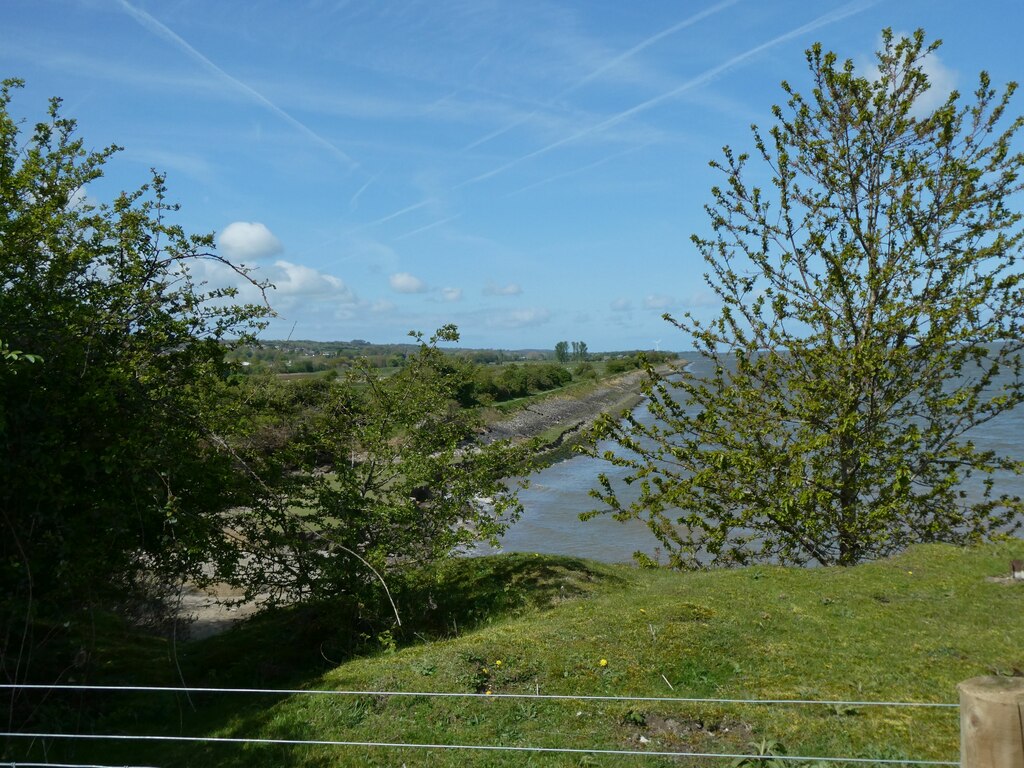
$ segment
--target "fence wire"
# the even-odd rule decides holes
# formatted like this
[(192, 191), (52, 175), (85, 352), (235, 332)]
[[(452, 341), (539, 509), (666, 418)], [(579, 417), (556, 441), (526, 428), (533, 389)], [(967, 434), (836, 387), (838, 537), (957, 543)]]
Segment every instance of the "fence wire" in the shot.
[(43, 739), (62, 739), (181, 742), (217, 744), (234, 744), (387, 748), (532, 753), (584, 754), (599, 756), (672, 757), (773, 760), (777, 761), (846, 763), (853, 764), (927, 766), (959, 766), (959, 761), (951, 761), (782, 755), (765, 755), (647, 750), (623, 750), (588, 748), (493, 745), (442, 744), (424, 743), (349, 741), (320, 739), (300, 739), (150, 735), (34, 733), (0, 732), (0, 737)]
[(904, 707), (958, 709), (959, 703), (929, 702), (787, 699), (761, 699), (595, 695), (522, 693), (486, 693), (464, 692), (308, 689), (242, 688), (147, 686), (17, 684), (0, 684), (0, 689), (71, 691), (146, 692), (179, 693), (286, 695), (365, 696), (444, 698), (526, 699), (541, 700), (604, 701), (672, 703), (755, 705), (811, 705), (857, 707)]
[[(384, 748), (577, 754), (600, 756), (673, 757), (790, 762), (925, 766), (959, 766), (958, 761), (718, 753), (651, 750), (622, 750), (581, 747), (554, 747), (481, 744), (450, 744), (356, 741), (320, 739), (290, 739), (153, 735), (0, 732), (0, 737), (36, 739), (185, 742), (189, 743)], [(92, 685), (0, 684), (0, 690), (7, 689), (88, 692), (113, 692), (276, 695), (287, 696), (373, 696), (396, 697), (640, 702), (694, 704), (771, 705), (803, 705), (861, 707), (904, 707), (957, 709), (958, 703), (930, 702), (791, 699), (751, 699), (729, 698), (511, 693), (305, 689)], [(50, 766), (54, 768), (145, 768), (140, 766), (108, 766), (59, 763), (4, 762), (0, 766)]]

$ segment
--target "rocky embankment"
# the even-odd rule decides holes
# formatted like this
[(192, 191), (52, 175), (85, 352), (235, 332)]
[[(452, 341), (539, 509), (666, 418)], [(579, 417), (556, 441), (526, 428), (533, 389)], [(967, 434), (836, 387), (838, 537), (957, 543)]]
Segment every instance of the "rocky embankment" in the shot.
[(560, 434), (546, 447), (554, 448), (559, 446), (567, 434), (575, 433), (590, 425), (601, 413), (617, 413), (640, 402), (640, 383), (644, 375), (643, 371), (636, 370), (602, 381), (593, 391), (580, 395), (556, 395), (537, 401), (490, 425), (484, 439), (487, 443), (503, 439), (529, 438), (538, 436), (555, 428), (561, 428)]

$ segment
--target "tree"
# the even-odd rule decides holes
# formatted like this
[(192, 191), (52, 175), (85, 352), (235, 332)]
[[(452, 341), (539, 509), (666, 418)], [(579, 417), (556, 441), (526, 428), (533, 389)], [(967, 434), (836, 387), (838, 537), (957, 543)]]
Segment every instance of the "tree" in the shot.
[[(251, 286), (260, 299), (267, 285), (216, 254), (212, 236), (189, 235), (171, 221), (177, 208), (167, 202), (163, 176), (109, 204), (91, 205), (83, 194), (117, 148), (89, 153), (53, 99), (48, 116), (24, 139), (8, 108), (19, 81), (5, 81), (0, 89), (0, 476), (0, 678), (5, 683), (86, 681), (90, 648), (77, 644), (95, 615), (106, 610), (161, 620), (176, 615), (174, 599), (185, 581), (199, 586), (222, 580), (285, 600), (345, 595), (356, 617), (386, 575), (453, 555), (478, 541), (493, 540), (519, 514), (514, 485), (503, 478), (527, 472), (531, 445), (483, 444), (475, 412), (459, 408), (472, 365), (439, 350), (436, 343), (459, 338), (449, 325), (408, 355), (401, 349), (401, 370), (385, 376), (364, 358), (343, 377), (326, 376), (305, 382), (282, 382), (255, 374), (243, 376), (225, 360), (228, 352), (251, 341), (270, 311), (264, 303), (238, 304), (236, 288), (209, 288), (195, 275), (214, 274)], [(8, 731), (20, 717), (36, 717), (45, 694), (14, 687), (9, 696)]]
[[(929, 84), (924, 63), (939, 44), (925, 45), (923, 31), (897, 40), (887, 29), (874, 71), (865, 76), (816, 44), (806, 53), (814, 89), (806, 99), (784, 82), (788, 108), (773, 108), (776, 123), (766, 137), (754, 127), (753, 139), (762, 174), (729, 148), (714, 166), (725, 178), (707, 207), (712, 233), (692, 238), (710, 269), (704, 277), (723, 305), (712, 321), (665, 318), (690, 335), (711, 373), (663, 378), (649, 368), (647, 389), (653, 422), (604, 420), (602, 432), (626, 450), (605, 457), (628, 472), (626, 482), (639, 486), (639, 495), (630, 501), (603, 475), (594, 494), (617, 519), (645, 519), (677, 567), (767, 559), (848, 565), (924, 541), (971, 542), (1019, 528), (1020, 498), (994, 494), (995, 472), (1022, 472), (1022, 463), (975, 446), (969, 430), (1018, 405), (1024, 397), (1021, 360), (1022, 334), (1021, 214), (1014, 209), (1024, 157), (1012, 147), (1023, 120), (1005, 115), (1015, 84), (998, 93), (984, 72), (971, 101), (954, 92), (931, 114), (920, 114)], [(970, 497), (962, 484), (980, 475), (982, 492)]]
[[(0, 666), (0, 679), (19, 683), (29, 675), (31, 650), (60, 632), (51, 628), (33, 640), (33, 627), (44, 621), (77, 622), (85, 606), (126, 604), (132, 596), (148, 596), (153, 581), (202, 575), (202, 565), (226, 553), (220, 512), (250, 496), (249, 483), (212, 429), (212, 399), (230, 371), (223, 358), (229, 341), (259, 327), (268, 307), (234, 303), (234, 288), (207, 288), (193, 274), (211, 262), (234, 270), (233, 275), (249, 281), (249, 274), (215, 255), (211, 236), (190, 236), (170, 221), (176, 208), (166, 201), (163, 176), (107, 205), (89, 205), (82, 194), (117, 148), (88, 153), (54, 98), (47, 118), (24, 137), (8, 106), (19, 81), (7, 80), (0, 87), (0, 325), (5, 359), (12, 350), (30, 350), (34, 365), (0, 364)], [(31, 673), (46, 678), (38, 664)]]
[(580, 341), (576, 342), (573, 342), (573, 359), (578, 362), (582, 362), (587, 360), (587, 343)]
[(558, 362), (563, 363), (568, 362), (570, 358), (569, 351), (569, 345), (567, 341), (558, 341), (555, 346), (555, 355)]
[[(457, 328), (445, 325), (428, 340), (414, 333), (419, 347), (398, 373), (383, 377), (364, 360), (339, 380), (317, 379), (302, 387), (301, 407), (280, 411), (283, 421), (302, 424), (286, 442), (293, 457), (291, 477), (257, 504), (228, 514), (227, 523), (247, 544), (249, 555), (233, 576), (243, 586), (286, 600), (346, 596), (368, 603), (381, 588), (381, 573), (393, 575), (447, 558), (481, 541), (494, 541), (520, 513), (515, 484), (504, 478), (527, 472), (532, 446), (481, 442), (478, 412), (460, 407), (458, 398), (466, 376), (465, 363), (439, 350), (436, 343), (458, 341)], [(294, 400), (297, 391), (289, 385), (288, 397)]]

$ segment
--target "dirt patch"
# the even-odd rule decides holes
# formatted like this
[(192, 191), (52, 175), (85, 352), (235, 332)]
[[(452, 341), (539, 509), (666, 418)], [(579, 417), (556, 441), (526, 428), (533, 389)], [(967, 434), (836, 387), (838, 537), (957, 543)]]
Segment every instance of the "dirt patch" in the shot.
[(1006, 585), (1017, 585), (1024, 586), (1024, 580), (1011, 576), (990, 576), (985, 578), (986, 581), (992, 583), (998, 583)]
[(656, 713), (644, 714), (644, 724), (636, 728), (629, 741), (636, 743), (658, 747), (676, 749), (695, 749), (699, 751), (719, 751), (723, 746), (736, 747), (747, 744), (753, 737), (753, 730), (749, 724), (731, 718), (719, 719), (713, 718), (667, 717)]
[(653, 713), (647, 719), (648, 731), (655, 736), (668, 736), (682, 740), (692, 740), (695, 736), (704, 739), (711, 739), (729, 737), (746, 739), (752, 735), (752, 730), (749, 725), (740, 721), (727, 719), (721, 720), (711, 720), (663, 717)]
[(224, 632), (237, 622), (254, 614), (263, 606), (261, 601), (236, 604), (242, 593), (225, 584), (217, 584), (210, 587), (209, 591), (199, 589), (190, 585), (185, 586), (179, 596), (179, 624), (178, 635), (180, 639), (199, 640)]

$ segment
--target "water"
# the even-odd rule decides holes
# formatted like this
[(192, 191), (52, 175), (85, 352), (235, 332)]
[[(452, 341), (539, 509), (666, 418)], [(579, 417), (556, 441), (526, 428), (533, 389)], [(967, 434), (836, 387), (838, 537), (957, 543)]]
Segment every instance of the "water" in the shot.
[[(520, 492), (525, 514), (501, 538), (501, 550), (513, 552), (536, 552), (584, 557), (606, 562), (629, 562), (637, 550), (655, 558), (659, 544), (643, 523), (634, 519), (621, 524), (606, 514), (584, 522), (579, 520), (579, 514), (599, 507), (599, 502), (588, 495), (590, 489), (596, 487), (598, 473), (605, 472), (617, 488), (622, 488), (621, 480), (627, 472), (607, 462), (589, 457), (579, 456), (548, 467), (531, 478), (530, 488)], [(1024, 457), (1020, 439), (1024, 432), (1024, 405), (974, 429), (969, 435), (978, 448), (994, 450), (998, 455)], [(1024, 496), (1024, 478), (1010, 474), (1000, 478), (993, 492)], [(969, 494), (981, 494), (981, 483), (979, 479), (964, 486)], [(704, 361), (698, 361), (691, 370), (698, 375), (706, 370)], [(651, 419), (642, 404), (635, 413), (643, 420)], [(600, 450), (614, 447), (611, 443), (599, 446)]]

